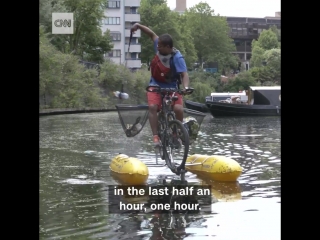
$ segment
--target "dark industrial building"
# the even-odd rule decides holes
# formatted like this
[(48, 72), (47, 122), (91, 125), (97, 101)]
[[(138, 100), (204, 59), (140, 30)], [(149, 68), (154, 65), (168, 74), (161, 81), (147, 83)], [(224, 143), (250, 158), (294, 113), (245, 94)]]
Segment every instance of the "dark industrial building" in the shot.
[(281, 31), (281, 12), (276, 12), (274, 17), (257, 18), (239, 17), (227, 17), (227, 21), (229, 25), (230, 29), (229, 33), (231, 38), (233, 38), (236, 46), (236, 53), (240, 58), (242, 63), (246, 70), (250, 69), (249, 61), (251, 57), (251, 43), (253, 39), (257, 39), (262, 31), (269, 28), (274, 25)]

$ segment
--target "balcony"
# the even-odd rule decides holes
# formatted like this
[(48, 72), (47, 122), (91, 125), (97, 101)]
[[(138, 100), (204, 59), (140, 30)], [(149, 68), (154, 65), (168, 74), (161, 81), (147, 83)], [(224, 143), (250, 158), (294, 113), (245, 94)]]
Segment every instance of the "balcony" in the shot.
[[(133, 37), (141, 37), (141, 30), (140, 29), (136, 31), (133, 35)], [(130, 37), (130, 28), (126, 28), (125, 31), (125, 37)]]
[(258, 33), (254, 33), (242, 32), (244, 33), (240, 32), (229, 32), (229, 36), (234, 39), (258, 39), (259, 35)]
[(105, 57), (106, 60), (110, 60), (114, 63), (117, 64), (121, 64), (121, 58), (119, 57)]
[(140, 14), (138, 13), (127, 13), (126, 11), (125, 16), (125, 21), (128, 22), (140, 22)]
[(125, 7), (140, 7), (140, 0), (125, 0)]
[(247, 46), (236, 46), (236, 51), (239, 52), (245, 52), (247, 50), (246, 47)]
[[(136, 53), (134, 52), (140, 53), (141, 51), (141, 44), (139, 43), (132, 43), (131, 42), (130, 47), (129, 51), (132, 53)], [(126, 42), (125, 47), (125, 51), (128, 52), (128, 49), (129, 46)]]
[(125, 65), (129, 68), (141, 68), (141, 59), (135, 58), (131, 59), (133, 58), (127, 58), (126, 61), (127, 61), (127, 65)]

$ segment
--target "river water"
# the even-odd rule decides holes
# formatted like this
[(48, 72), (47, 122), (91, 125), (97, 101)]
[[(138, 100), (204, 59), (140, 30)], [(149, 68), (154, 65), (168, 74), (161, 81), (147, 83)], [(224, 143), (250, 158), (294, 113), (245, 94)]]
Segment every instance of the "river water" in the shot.
[[(212, 213), (193, 216), (187, 216), (187, 226), (174, 234), (166, 229), (159, 230), (157, 223), (160, 219), (147, 215), (108, 214), (107, 187), (118, 183), (110, 176), (109, 163), (119, 152), (138, 158), (147, 163), (153, 163), (155, 159), (151, 143), (151, 132), (148, 122), (142, 132), (134, 138), (127, 138), (122, 129), (116, 112), (110, 113), (100, 113), (48, 116), (40, 118), (40, 204), (39, 229), (40, 239), (177, 239), (262, 240), (280, 240), (280, 207), (281, 203), (280, 190), (281, 183), (280, 118), (276, 117), (250, 118), (227, 118), (215, 119), (207, 115), (201, 127), (198, 139), (191, 148), (190, 153), (228, 156), (237, 161), (244, 170), (236, 183), (226, 184), (206, 181), (213, 189)], [(148, 183), (154, 182), (159, 175), (164, 175), (172, 176), (171, 171), (163, 167), (150, 167)], [(187, 177), (188, 182), (204, 181), (193, 174), (188, 172)], [(167, 222), (167, 216), (162, 216), (162, 222)]]

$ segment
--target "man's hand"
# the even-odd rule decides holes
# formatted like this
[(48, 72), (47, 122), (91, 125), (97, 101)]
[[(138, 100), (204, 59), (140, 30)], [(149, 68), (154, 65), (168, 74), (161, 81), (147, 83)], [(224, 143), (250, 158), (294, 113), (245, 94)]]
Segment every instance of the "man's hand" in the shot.
[(131, 32), (133, 33), (138, 30), (139, 26), (139, 23), (135, 23), (131, 28)]
[(133, 33), (139, 29), (144, 33), (148, 35), (154, 42), (158, 37), (152, 30), (145, 26), (138, 23), (135, 23), (131, 28), (131, 33)]
[(194, 89), (189, 87), (186, 87), (183, 89), (184, 95), (189, 95), (193, 93)]

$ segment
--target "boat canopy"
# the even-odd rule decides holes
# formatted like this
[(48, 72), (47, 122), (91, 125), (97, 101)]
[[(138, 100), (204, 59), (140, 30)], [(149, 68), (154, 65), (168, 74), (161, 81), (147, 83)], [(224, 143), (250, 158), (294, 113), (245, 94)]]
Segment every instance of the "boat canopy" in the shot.
[(250, 86), (250, 89), (254, 91), (257, 90), (281, 90), (281, 86)]
[(281, 106), (280, 98), (281, 92), (281, 87), (279, 86), (258, 86), (256, 87), (250, 87), (250, 89), (252, 93), (249, 93), (249, 102), (252, 103), (254, 102), (255, 105), (268, 105)]
[(211, 93), (211, 96), (218, 96), (216, 97), (221, 96), (245, 96), (246, 94), (244, 90), (243, 92), (233, 93), (228, 92), (220, 93)]

